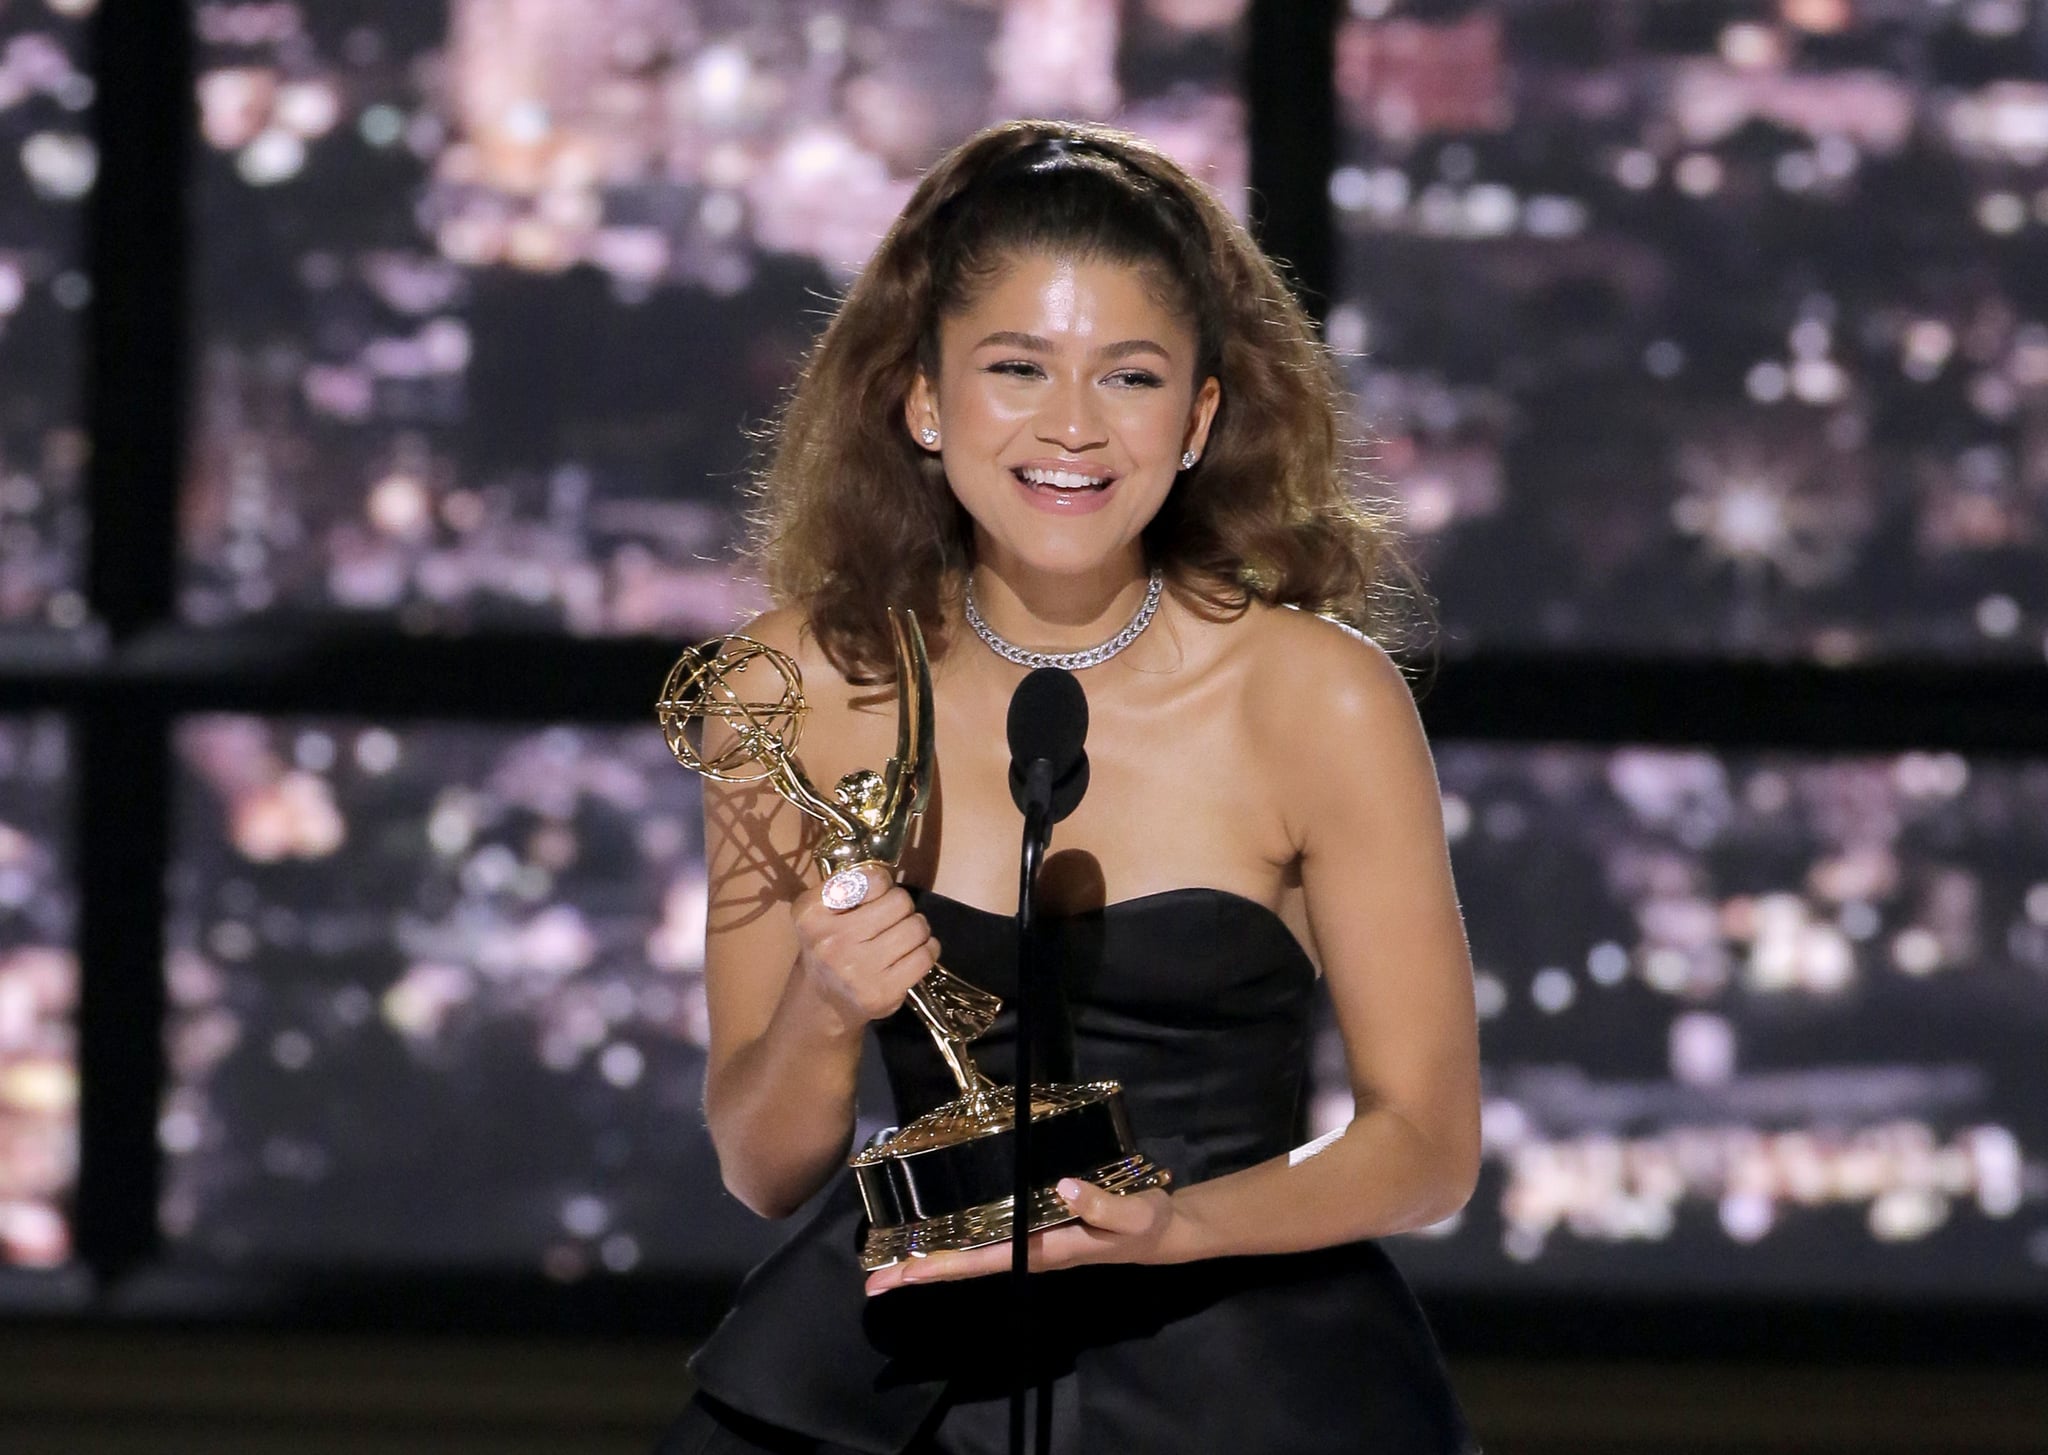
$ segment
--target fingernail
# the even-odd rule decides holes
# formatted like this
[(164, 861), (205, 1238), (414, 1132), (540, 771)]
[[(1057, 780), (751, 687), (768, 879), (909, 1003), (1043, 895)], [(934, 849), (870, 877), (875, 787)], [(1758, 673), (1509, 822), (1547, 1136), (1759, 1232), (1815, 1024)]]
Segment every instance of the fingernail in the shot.
[(1062, 1179), (1057, 1186), (1057, 1190), (1062, 1199), (1072, 1203), (1081, 1196), (1081, 1190), (1079, 1182), (1073, 1179)]

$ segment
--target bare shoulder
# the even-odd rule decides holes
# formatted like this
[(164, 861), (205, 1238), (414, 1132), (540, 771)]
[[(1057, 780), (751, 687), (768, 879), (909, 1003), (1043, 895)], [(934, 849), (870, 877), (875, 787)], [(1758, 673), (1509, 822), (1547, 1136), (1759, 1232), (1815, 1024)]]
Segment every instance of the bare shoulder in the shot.
[(795, 663), (808, 679), (816, 674), (814, 667), (830, 673), (830, 664), (818, 648), (803, 611), (795, 607), (784, 606), (772, 608), (756, 616), (737, 629), (731, 636), (752, 640), (779, 652)]
[(1282, 723), (1304, 725), (1319, 737), (1333, 729), (1346, 734), (1385, 728), (1414, 718), (1414, 703), (1407, 679), (1389, 654), (1374, 639), (1351, 627), (1306, 611), (1258, 604), (1247, 613), (1246, 644), (1252, 659), (1248, 685), (1268, 728), (1284, 738), (1291, 736)]
[(1421, 822), (1433, 815), (1437, 796), (1435, 768), (1407, 678), (1387, 651), (1363, 633), (1308, 612), (1268, 607), (1254, 626), (1251, 708), (1271, 788), (1295, 845), (1310, 858), (1339, 846), (1356, 847), (1370, 838), (1372, 826)]
[[(821, 649), (804, 613), (797, 607), (786, 606), (769, 609), (739, 627), (727, 640), (746, 639), (771, 649), (795, 666), (802, 679), (796, 685), (814, 705), (823, 705), (844, 699), (850, 689), (844, 677)], [(776, 668), (758, 658), (748, 662), (743, 670), (746, 686), (769, 685)]]
[(735, 684), (750, 700), (777, 700), (788, 686), (800, 692), (805, 708), (802, 736), (805, 761), (815, 767), (835, 764), (845, 753), (866, 751), (884, 730), (893, 731), (893, 716), (878, 729), (874, 703), (884, 696), (871, 687), (852, 684), (821, 647), (805, 613), (798, 607), (782, 606), (764, 612), (738, 629), (733, 636), (748, 638), (779, 653), (796, 668), (797, 682), (783, 682), (772, 664), (758, 659), (748, 663)]

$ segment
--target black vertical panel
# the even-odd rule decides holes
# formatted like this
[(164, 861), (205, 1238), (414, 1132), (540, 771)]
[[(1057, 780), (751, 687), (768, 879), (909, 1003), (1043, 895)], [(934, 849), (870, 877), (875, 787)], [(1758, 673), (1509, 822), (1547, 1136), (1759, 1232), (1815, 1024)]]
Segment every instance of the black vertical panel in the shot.
[[(85, 409), (94, 451), (88, 489), (92, 514), (89, 589), (93, 608), (116, 644), (169, 619), (173, 608), (176, 508), (184, 398), (185, 232), (183, 184), (193, 116), (188, 7), (168, 0), (101, 5), (93, 31), (100, 167), (87, 222), (86, 258), (94, 290)], [(104, 1278), (116, 1276), (150, 1254), (156, 1243), (156, 1115), (162, 1075), (161, 931), (166, 820), (166, 720), (161, 705), (113, 690), (91, 694), (77, 717), (77, 836), (81, 899), (80, 1110), (81, 1160), (75, 1219), (79, 1253)]]
[(157, 1149), (155, 1131), (163, 1075), (161, 954), (166, 840), (167, 720), (160, 711), (146, 710), (130, 715), (101, 706), (84, 715), (77, 738), (79, 836), (81, 998), (79, 1012), (81, 1160), (75, 1216), (78, 1254), (104, 1279), (116, 1277), (153, 1253), (157, 1240)]
[(1331, 291), (1333, 251), (1327, 193), (1336, 150), (1334, 67), (1335, 30), (1342, 8), (1338, 0), (1257, 0), (1251, 11), (1247, 87), (1250, 129), (1253, 228), (1267, 252), (1280, 261), (1305, 305), (1319, 317)]
[(93, 60), (96, 70), (99, 170), (87, 217), (86, 259), (94, 289), (85, 408), (94, 452), (88, 492), (92, 510), (89, 586), (93, 607), (118, 640), (169, 616), (173, 605), (177, 485), (181, 473), (186, 311), (184, 183), (196, 109), (190, 77), (189, 9), (169, 0), (101, 5), (96, 13)]

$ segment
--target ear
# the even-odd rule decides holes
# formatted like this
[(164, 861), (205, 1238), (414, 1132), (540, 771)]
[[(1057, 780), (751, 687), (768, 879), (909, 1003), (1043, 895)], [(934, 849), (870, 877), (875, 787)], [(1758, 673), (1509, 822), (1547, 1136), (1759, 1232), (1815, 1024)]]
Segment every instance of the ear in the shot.
[(1189, 424), (1184, 437), (1184, 450), (1191, 451), (1198, 457), (1205, 453), (1210, 429), (1221, 400), (1221, 382), (1214, 376), (1207, 377), (1198, 389), (1190, 413)]
[[(904, 422), (918, 448), (934, 454), (939, 453), (940, 441), (937, 437), (940, 427), (935, 393), (921, 368), (914, 376), (904, 402)], [(925, 437), (928, 432), (934, 437), (929, 440)]]

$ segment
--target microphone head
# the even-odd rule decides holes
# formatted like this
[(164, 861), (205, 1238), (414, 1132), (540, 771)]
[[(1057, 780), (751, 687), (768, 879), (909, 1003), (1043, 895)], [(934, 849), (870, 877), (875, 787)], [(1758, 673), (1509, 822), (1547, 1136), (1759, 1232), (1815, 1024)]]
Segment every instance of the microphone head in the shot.
[(1089, 712), (1084, 691), (1072, 672), (1047, 666), (1030, 672), (1015, 691), (1007, 715), (1007, 735), (1012, 758), (1009, 780), (1014, 801), (1024, 810), (1028, 795), (1028, 769), (1034, 761), (1046, 762), (1052, 787), (1051, 820), (1062, 820), (1078, 806), (1088, 784), (1088, 766), (1084, 748)]
[(1023, 764), (1042, 757), (1051, 763), (1055, 778), (1061, 776), (1082, 753), (1088, 726), (1088, 709), (1084, 691), (1073, 673), (1057, 667), (1041, 667), (1027, 674), (1014, 693), (1007, 714), (1007, 735), (1013, 763)]

